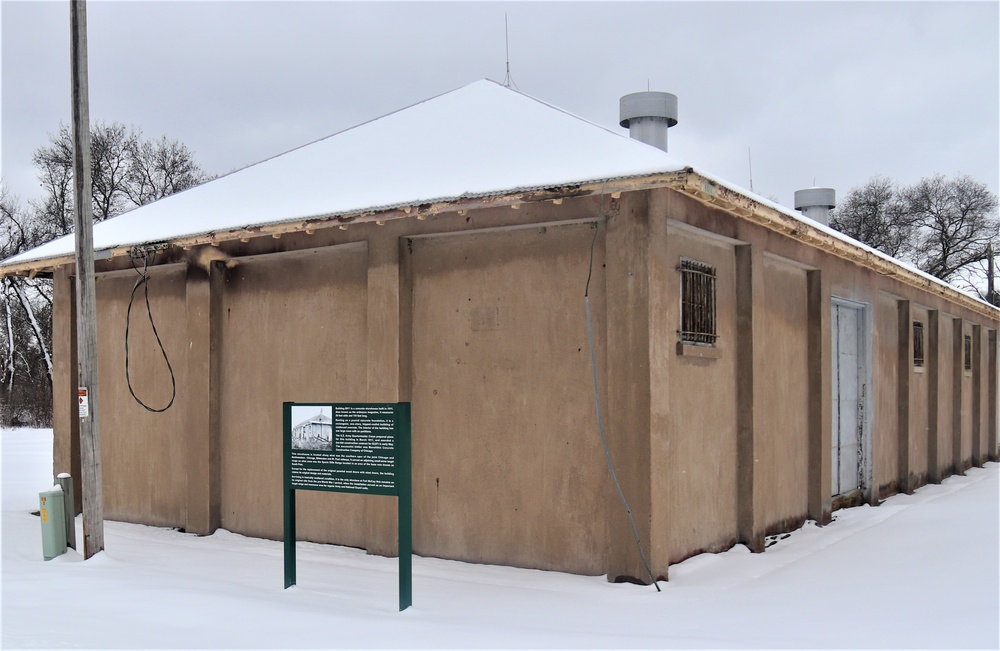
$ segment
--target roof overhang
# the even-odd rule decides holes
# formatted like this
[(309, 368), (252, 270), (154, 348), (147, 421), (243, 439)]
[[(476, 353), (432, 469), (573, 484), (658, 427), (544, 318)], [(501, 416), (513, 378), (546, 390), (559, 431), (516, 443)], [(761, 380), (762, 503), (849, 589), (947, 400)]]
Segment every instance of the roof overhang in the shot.
[[(424, 220), (438, 214), (549, 201), (560, 204), (564, 199), (604, 194), (616, 197), (623, 193), (659, 188), (670, 188), (714, 208), (873, 271), (925, 292), (943, 297), (992, 320), (1000, 319), (1000, 309), (829, 228), (762, 198), (756, 198), (713, 177), (690, 168), (681, 171), (595, 181), (572, 185), (524, 190), (370, 210), (346, 214), (333, 214), (301, 220), (206, 233), (147, 245), (162, 248), (175, 247), (185, 249), (205, 245), (217, 246), (226, 242), (262, 237), (280, 238), (284, 234), (303, 232), (312, 233), (322, 229), (335, 228), (345, 229), (362, 224), (383, 225), (391, 220), (408, 219)], [(0, 266), (0, 275), (49, 276), (58, 268), (76, 263), (73, 255)], [(133, 247), (124, 246), (95, 252), (95, 260), (105, 260), (129, 255)]]

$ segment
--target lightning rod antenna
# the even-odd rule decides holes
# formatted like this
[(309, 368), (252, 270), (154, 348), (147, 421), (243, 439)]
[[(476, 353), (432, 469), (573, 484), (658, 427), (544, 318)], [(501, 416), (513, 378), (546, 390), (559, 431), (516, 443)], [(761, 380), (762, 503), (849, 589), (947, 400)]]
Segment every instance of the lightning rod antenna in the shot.
[(503, 85), (508, 88), (512, 87), (516, 90), (518, 90), (510, 71), (509, 48), (509, 40), (507, 18), (507, 14), (505, 11), (505, 42), (506, 64), (506, 74)]
[(751, 192), (753, 192), (752, 173), (752, 164), (751, 149), (748, 145), (748, 156), (749, 178), (749, 188)]

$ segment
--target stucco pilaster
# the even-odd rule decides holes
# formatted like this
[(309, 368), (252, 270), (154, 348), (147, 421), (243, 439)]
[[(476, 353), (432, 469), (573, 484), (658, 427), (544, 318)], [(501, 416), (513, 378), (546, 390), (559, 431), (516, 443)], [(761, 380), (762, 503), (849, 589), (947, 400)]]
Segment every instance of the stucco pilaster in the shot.
[(186, 391), (188, 395), (178, 396), (177, 402), (186, 406), (186, 447), (187, 497), (186, 531), (207, 536), (212, 533), (221, 525), (221, 498), (219, 428), (220, 359), (221, 349), (221, 297), (223, 289), (223, 271), (218, 264), (212, 264), (207, 272), (200, 267), (192, 265), (187, 268), (185, 283), (185, 294), (187, 325), (187, 383), (180, 390)]
[(762, 552), (764, 548), (764, 526), (762, 522), (762, 499), (755, 476), (757, 458), (755, 438), (755, 367), (757, 363), (755, 352), (756, 339), (761, 335), (761, 327), (755, 314), (755, 303), (763, 294), (762, 263), (759, 250), (750, 245), (739, 245), (735, 249), (736, 284), (737, 344), (737, 529), (739, 540), (754, 552)]
[(808, 480), (808, 516), (818, 523), (825, 524), (831, 520), (832, 506), (831, 490), (832, 478), (832, 365), (831, 299), (829, 285), (820, 269), (807, 272), (808, 331), (809, 431), (808, 455), (809, 459)]
[[(403, 387), (404, 377), (401, 371), (402, 341), (409, 341), (409, 328), (405, 333), (400, 324), (401, 294), (400, 252), (401, 239), (390, 232), (379, 232), (368, 240), (367, 270), (367, 399), (371, 402), (399, 402), (408, 400), (409, 390)], [(366, 496), (364, 515), (368, 553), (392, 556), (398, 554), (397, 498), (384, 496)], [(402, 303), (409, 305), (409, 292)]]
[[(605, 198), (606, 211), (609, 215), (605, 239), (606, 263), (605, 277), (607, 302), (607, 390), (605, 429), (610, 456), (619, 484), (632, 513), (638, 535), (648, 559), (650, 547), (651, 494), (650, 479), (650, 307), (649, 262), (650, 222), (645, 193), (629, 193), (617, 204)], [(629, 520), (613, 483), (609, 483), (607, 526), (608, 534), (607, 576), (609, 581), (629, 581), (648, 583), (649, 577), (636, 544)]]
[(982, 356), (982, 327), (975, 324), (972, 328), (971, 360), (972, 364), (972, 463), (978, 467), (982, 467), (985, 461), (985, 456), (983, 452), (982, 436), (982, 429), (981, 424), (983, 419), (981, 406), (982, 402), (983, 371)]
[(964, 320), (960, 318), (953, 318), (953, 331), (952, 354), (953, 358), (952, 389), (952, 445), (953, 473), (957, 475), (964, 475), (965, 464), (962, 455), (962, 423), (964, 356)]
[(668, 239), (667, 219), (670, 213), (672, 193), (660, 190), (648, 192), (649, 235), (648, 239), (649, 311), (650, 425), (651, 506), (650, 547), (648, 558), (652, 571), (657, 578), (667, 578), (670, 555), (669, 530), (672, 523), (668, 495), (672, 487), (666, 470), (670, 453), (670, 364), (672, 356), (676, 355), (677, 327), (672, 317), (671, 302), (679, 300), (676, 283), (672, 281), (671, 261), (668, 255)]
[(913, 492), (916, 482), (916, 478), (911, 466), (910, 443), (911, 439), (910, 426), (910, 389), (912, 372), (913, 348), (912, 311), (910, 301), (900, 299), (897, 303), (898, 311), (898, 331), (897, 340), (898, 344), (897, 389), (897, 459), (899, 491), (909, 494)]
[(939, 433), (942, 425), (939, 421), (941, 412), (940, 406), (942, 398), (941, 394), (940, 369), (940, 314), (938, 310), (929, 310), (927, 317), (925, 353), (925, 370), (928, 386), (927, 414), (928, 432), (928, 482), (939, 483), (941, 480), (941, 464), (939, 446)]

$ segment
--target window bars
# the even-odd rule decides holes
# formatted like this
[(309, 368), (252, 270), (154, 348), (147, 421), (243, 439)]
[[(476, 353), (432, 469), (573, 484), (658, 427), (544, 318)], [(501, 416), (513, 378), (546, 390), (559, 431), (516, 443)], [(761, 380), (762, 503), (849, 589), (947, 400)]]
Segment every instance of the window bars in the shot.
[(964, 335), (964, 369), (968, 371), (972, 370), (972, 337), (969, 335)]
[(716, 327), (716, 311), (715, 290), (716, 272), (714, 267), (704, 263), (682, 258), (679, 267), (681, 279), (681, 323), (680, 338), (683, 343), (713, 346), (717, 338)]
[(918, 321), (913, 321), (913, 366), (920, 367), (924, 366), (924, 326), (922, 322)]

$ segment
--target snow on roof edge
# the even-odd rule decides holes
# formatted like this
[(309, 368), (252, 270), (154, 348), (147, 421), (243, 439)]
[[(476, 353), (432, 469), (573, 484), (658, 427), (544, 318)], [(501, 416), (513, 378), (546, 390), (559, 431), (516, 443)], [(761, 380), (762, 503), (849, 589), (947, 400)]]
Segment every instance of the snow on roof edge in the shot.
[[(236, 233), (243, 229), (306, 222), (324, 221), (361, 213), (390, 211), (427, 203), (449, 203), (463, 200), (522, 193), (558, 187), (589, 185), (683, 171), (692, 169), (689, 165), (680, 165), (676, 169), (666, 168), (658, 171), (636, 174), (568, 181), (557, 184), (546, 184), (522, 186), (482, 192), (468, 192), (460, 195), (422, 198), (388, 204), (308, 215), (298, 215), (255, 224), (248, 224), (240, 229), (208, 230), (187, 233), (173, 239), (183, 240), (224, 233)], [(59, 259), (65, 256), (56, 254), (27, 257), (30, 253), (41, 250), (48, 244), (54, 244), (73, 237), (75, 233), (71, 232), (0, 262), (0, 272), (6, 267)], [(116, 244), (95, 249), (95, 255), (101, 260), (100, 253), (108, 253), (117, 249), (144, 244), (153, 244), (151, 240), (123, 241)], [(111, 219), (128, 214), (131, 210), (109, 218)]]
[(907, 262), (889, 255), (829, 226), (816, 221), (800, 212), (777, 203), (733, 183), (695, 167), (689, 167), (691, 171), (719, 185), (744, 196), (818, 230), (825, 234), (846, 243), (853, 245), (866, 252), (902, 268), (931, 282), (958, 292), (977, 302), (994, 310), (1000, 311), (1000, 307), (995, 306), (981, 298), (957, 286), (932, 275)]

